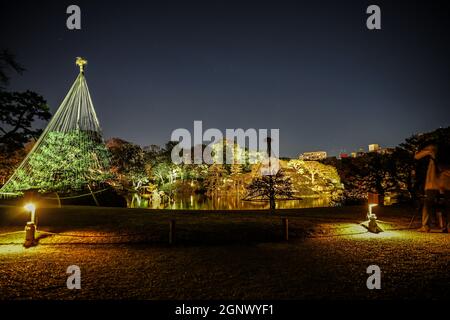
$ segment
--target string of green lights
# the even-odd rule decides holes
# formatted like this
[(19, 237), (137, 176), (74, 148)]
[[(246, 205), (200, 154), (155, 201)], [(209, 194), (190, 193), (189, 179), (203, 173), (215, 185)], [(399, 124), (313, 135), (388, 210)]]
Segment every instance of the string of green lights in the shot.
[(88, 88), (84, 73), (84, 66), (88, 61), (78, 57), (76, 63), (80, 68), (80, 72), (60, 106), (47, 126), (26, 157), (10, 178), (0, 190), (0, 194), (7, 196), (13, 194), (19, 195), (26, 190), (37, 190), (41, 192), (67, 192), (80, 190), (88, 186), (98, 186), (109, 177), (109, 154), (102, 138), (101, 129)]

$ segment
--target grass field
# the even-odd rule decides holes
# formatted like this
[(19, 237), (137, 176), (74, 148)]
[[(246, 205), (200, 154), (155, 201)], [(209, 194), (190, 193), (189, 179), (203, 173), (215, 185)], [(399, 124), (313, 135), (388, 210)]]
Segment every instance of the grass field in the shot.
[[(0, 299), (274, 299), (407, 299), (420, 298), (447, 299), (450, 294), (450, 277), (448, 268), (450, 260), (450, 235), (434, 232), (425, 235), (408, 228), (414, 209), (398, 207), (377, 208), (377, 213), (385, 232), (378, 234), (368, 233), (359, 223), (365, 219), (365, 207), (353, 207), (283, 210), (274, 215), (261, 211), (218, 212), (196, 211), (183, 212), (173, 211), (84, 207), (38, 208), (39, 245), (27, 249), (23, 247), (23, 229), (29, 215), (20, 208), (11, 206), (0, 206)], [(82, 269), (82, 290), (68, 290), (66, 286), (66, 267), (76, 264)], [(377, 264), (382, 269), (382, 290), (368, 290), (366, 286), (367, 266)], [(176, 221), (176, 244), (168, 245), (169, 223), (172, 219)], [(281, 216), (289, 219), (289, 241), (283, 241)], [(412, 229), (420, 226), (416, 217)]]

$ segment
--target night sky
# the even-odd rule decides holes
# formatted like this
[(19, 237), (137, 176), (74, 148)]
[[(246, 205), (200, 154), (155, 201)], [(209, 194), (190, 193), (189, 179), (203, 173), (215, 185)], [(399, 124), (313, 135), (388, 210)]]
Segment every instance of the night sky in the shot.
[[(423, 132), (450, 125), (450, 6), (436, 1), (241, 1), (90, 1), (2, 1), (0, 15), (0, 47), (10, 49), (27, 71), (21, 76), (14, 76), (9, 90), (31, 89), (43, 95), (54, 113), (78, 74), (74, 61), (76, 56), (84, 56), (89, 62), (85, 75), (106, 138), (117, 137), (143, 145), (165, 144), (175, 128), (192, 128), (194, 120), (203, 120), (204, 128), (280, 128), (280, 155), (293, 157), (304, 151), (323, 150), (335, 155), (342, 151), (351, 152), (372, 143), (395, 146), (413, 133)], [(80, 5), (82, 14), (82, 31), (71, 31), (66, 28), (66, 7), (71, 4)], [(371, 31), (366, 28), (366, 7), (371, 4), (379, 4), (382, 12), (382, 30)]]

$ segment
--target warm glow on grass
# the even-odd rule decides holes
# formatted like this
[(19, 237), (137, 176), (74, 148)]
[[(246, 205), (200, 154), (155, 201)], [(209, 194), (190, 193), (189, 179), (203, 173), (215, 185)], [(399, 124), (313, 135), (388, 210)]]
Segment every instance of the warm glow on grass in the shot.
[(0, 247), (0, 255), (9, 254), (21, 254), (27, 252), (22, 243), (18, 244), (14, 244), (2, 245)]

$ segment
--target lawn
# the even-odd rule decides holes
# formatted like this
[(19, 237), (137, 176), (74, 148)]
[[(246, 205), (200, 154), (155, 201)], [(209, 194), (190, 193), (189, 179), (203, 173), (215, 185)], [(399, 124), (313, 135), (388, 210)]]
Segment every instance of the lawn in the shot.
[[(422, 298), (447, 299), (450, 293), (448, 266), (450, 261), (450, 236), (435, 232), (428, 234), (417, 233), (413, 228), (418, 227), (418, 217), (408, 230), (413, 209), (405, 207), (392, 207), (376, 208), (385, 232), (378, 234), (369, 233), (359, 224), (365, 218), (365, 207), (353, 207), (283, 210), (274, 215), (261, 211), (199, 212), (83, 207), (39, 208), (39, 245), (28, 249), (23, 248), (23, 229), (28, 215), (18, 207), (2, 206), (0, 211), (0, 299), (271, 299), (385, 299), (398, 298), (405, 299)], [(366, 267), (375, 263), (382, 269), (382, 290), (368, 290), (366, 286)], [(70, 290), (66, 289), (67, 266), (77, 264), (82, 272), (82, 290)], [(169, 223), (172, 219), (176, 222), (176, 244), (168, 245)], [(289, 241), (283, 241), (281, 216), (289, 219)]]

